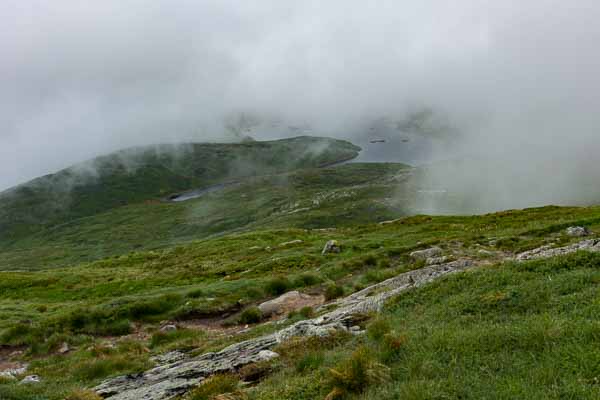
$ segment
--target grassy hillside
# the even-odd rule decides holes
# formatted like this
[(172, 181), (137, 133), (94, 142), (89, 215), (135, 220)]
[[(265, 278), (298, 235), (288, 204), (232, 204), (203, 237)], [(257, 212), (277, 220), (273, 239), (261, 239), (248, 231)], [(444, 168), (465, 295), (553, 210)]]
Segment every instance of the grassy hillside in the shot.
[(147, 201), (115, 208), (95, 215), (40, 229), (34, 233), (14, 241), (0, 241), (0, 270), (27, 270), (63, 266), (139, 250), (162, 248), (213, 235), (235, 231), (272, 227), (324, 228), (391, 219), (407, 214), (408, 197), (414, 192), (407, 183), (410, 168), (401, 164), (349, 164), (330, 168), (303, 170), (291, 173), (278, 174), (246, 179), (243, 183), (184, 202)]
[(250, 392), (249, 400), (297, 399), (322, 399), (337, 391), (345, 394), (329, 398), (369, 399), (596, 399), (600, 398), (600, 341), (598, 316), (600, 312), (600, 254), (579, 253), (568, 257), (520, 264), (513, 263), (501, 264), (448, 277), (399, 297), (388, 306), (386, 311), (367, 325), (367, 335), (359, 338), (343, 338), (323, 344), (315, 341), (285, 346), (280, 351), (284, 354), (276, 373)]
[(216, 183), (249, 177), (283, 172), (301, 168), (317, 167), (357, 156), (359, 148), (347, 142), (327, 138), (300, 137), (296, 138), (264, 142), (253, 142), (233, 144), (200, 144), (162, 145), (129, 149), (98, 158), (37, 179), (0, 193), (0, 244), (10, 243), (46, 228), (64, 224), (79, 218), (91, 216), (122, 206), (163, 198), (171, 194)]
[[(488, 260), (490, 267), (449, 278), (401, 297), (388, 310), (382, 327), (375, 321), (366, 338), (339, 337), (325, 343), (301, 345), (302, 351), (294, 350), (293, 343), (279, 351), (284, 355), (275, 369), (279, 371), (247, 394), (254, 399), (321, 399), (340, 384), (330, 377), (330, 368), (341, 370), (368, 349), (368, 365), (382, 364), (388, 376), (381, 384), (364, 383), (365, 397), (351, 395), (347, 398), (480, 398), (486, 389), (489, 398), (594, 398), (597, 357), (597, 312), (598, 256), (578, 255), (563, 259), (522, 264), (503, 264), (499, 261), (508, 253), (549, 243), (562, 244), (575, 240), (564, 234), (564, 227), (578, 223), (600, 230), (600, 208), (570, 208), (548, 207), (469, 217), (408, 217), (391, 224), (369, 224), (327, 229), (272, 229), (227, 235), (156, 251), (144, 251), (62, 269), (24, 273), (2, 272), (0, 282), (0, 319), (5, 322), (0, 337), (0, 356), (19, 349), (25, 352), (17, 358), (31, 361), (30, 372), (43, 376), (42, 384), (26, 386), (8, 382), (0, 383), (0, 399), (61, 399), (76, 388), (91, 387), (107, 376), (145, 369), (152, 363), (148, 356), (178, 347), (198, 353), (218, 349), (229, 343), (276, 329), (275, 324), (252, 325), (250, 331), (240, 332), (240, 312), (265, 299), (293, 288), (315, 296), (323, 294), (329, 299), (361, 289), (367, 285), (424, 265), (407, 257), (411, 251), (437, 244), (452, 258), (465, 257)], [(328, 239), (338, 239), (344, 251), (322, 257), (320, 249)], [(169, 335), (158, 331), (162, 321), (173, 321), (182, 327)], [(73, 349), (65, 355), (56, 352), (65, 341)], [(565, 365), (566, 371), (556, 372), (555, 365)], [(291, 319), (304, 318), (308, 311)]]

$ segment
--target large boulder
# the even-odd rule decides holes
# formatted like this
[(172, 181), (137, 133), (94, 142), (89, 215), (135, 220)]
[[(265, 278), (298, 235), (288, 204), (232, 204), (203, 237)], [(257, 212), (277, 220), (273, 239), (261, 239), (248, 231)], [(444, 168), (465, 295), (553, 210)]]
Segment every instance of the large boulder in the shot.
[(280, 315), (303, 306), (311, 299), (311, 296), (306, 295), (296, 291), (290, 291), (274, 299), (261, 303), (258, 307), (264, 317), (269, 317), (273, 315)]
[(417, 260), (426, 260), (430, 258), (440, 257), (441, 256), (443, 252), (441, 248), (437, 247), (432, 247), (427, 249), (416, 251), (410, 253), (410, 257)]

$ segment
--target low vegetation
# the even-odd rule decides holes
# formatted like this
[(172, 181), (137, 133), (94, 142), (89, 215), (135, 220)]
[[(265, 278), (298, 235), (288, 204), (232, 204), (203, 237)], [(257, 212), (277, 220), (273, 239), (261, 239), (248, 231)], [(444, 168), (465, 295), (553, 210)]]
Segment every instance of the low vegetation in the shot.
[[(109, 377), (146, 370), (154, 365), (153, 356), (177, 349), (194, 355), (222, 349), (229, 344), (276, 331), (295, 321), (320, 315), (319, 303), (332, 301), (398, 274), (425, 266), (425, 261), (411, 259), (410, 252), (438, 245), (450, 259), (469, 258), (486, 262), (486, 267), (448, 277), (403, 295), (389, 303), (382, 316), (364, 316), (364, 335), (337, 334), (330, 337), (293, 340), (274, 349), (281, 357), (263, 364), (252, 364), (234, 373), (211, 378), (188, 395), (188, 399), (219, 398), (275, 399), (518, 398), (597, 398), (600, 360), (597, 316), (600, 255), (583, 253), (556, 259), (518, 264), (504, 261), (506, 255), (544, 245), (559, 246), (578, 240), (565, 234), (567, 226), (580, 225), (600, 233), (600, 207), (573, 208), (547, 207), (474, 216), (406, 216), (413, 189), (405, 178), (411, 170), (402, 164), (352, 164), (328, 168), (281, 172), (279, 159), (273, 161), (274, 174), (251, 177), (242, 183), (188, 202), (176, 203), (137, 200), (90, 215), (57, 216), (61, 224), (47, 223), (35, 234), (23, 221), (11, 226), (11, 240), (0, 239), (0, 362), (30, 363), (27, 374), (39, 374), (41, 382), (25, 385), (8, 378), (0, 379), (0, 399), (15, 400), (95, 399), (89, 389)], [(258, 305), (291, 290), (303, 292), (312, 301), (275, 317), (263, 318)], [(320, 254), (327, 240), (336, 240), (343, 250), (339, 253)], [(327, 160), (356, 150), (341, 144), (340, 153), (325, 155)], [(251, 146), (237, 149), (254, 154)], [(287, 322), (270, 321), (288, 316)], [(300, 162), (321, 163), (323, 159)]]

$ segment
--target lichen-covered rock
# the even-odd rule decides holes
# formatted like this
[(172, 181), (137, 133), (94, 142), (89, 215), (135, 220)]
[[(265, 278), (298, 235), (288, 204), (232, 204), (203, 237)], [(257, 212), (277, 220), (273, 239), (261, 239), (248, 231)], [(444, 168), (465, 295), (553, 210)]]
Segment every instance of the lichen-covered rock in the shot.
[(572, 226), (574, 227), (569, 227), (566, 229), (566, 233), (568, 236), (577, 237), (582, 237), (589, 236), (590, 234), (589, 230), (585, 227), (577, 226)]
[(258, 307), (261, 312), (263, 317), (268, 317), (274, 315), (279, 315), (291, 309), (295, 309), (294, 304), (301, 303), (306, 300), (310, 299), (310, 296), (302, 294), (297, 291), (290, 291), (274, 299), (261, 303)]
[(177, 330), (177, 326), (173, 324), (166, 324), (160, 328), (160, 332), (166, 333), (169, 332), (175, 331)]
[(440, 257), (431, 257), (426, 259), (426, 265), (437, 265), (442, 264), (448, 261), (448, 257), (446, 256), (442, 256)]
[(329, 240), (325, 245), (322, 251), (322, 255), (324, 255), (330, 253), (340, 253), (341, 251), (341, 247), (338, 241), (336, 240)]
[(516, 261), (524, 261), (528, 260), (553, 257), (572, 253), (583, 250), (588, 251), (596, 252), (600, 251), (600, 239), (589, 239), (570, 245), (553, 249), (550, 245), (540, 247), (532, 250), (521, 253), (516, 257)]
[(21, 365), (17, 364), (13, 364), (15, 365), (10, 366), (10, 368), (0, 371), (0, 377), (4, 378), (15, 379), (20, 375), (24, 374), (27, 370), (28, 366), (28, 364)]
[(63, 342), (61, 346), (58, 350), (58, 353), (61, 354), (65, 354), (69, 352), (70, 351), (70, 347), (68, 343), (67, 342)]
[(31, 375), (24, 377), (20, 382), (20, 384), (32, 384), (39, 383), (41, 380), (39, 376), (37, 375)]
[(439, 257), (441, 256), (443, 252), (441, 248), (437, 247), (432, 247), (427, 249), (415, 251), (409, 254), (414, 259), (421, 260), (425, 260), (429, 258)]

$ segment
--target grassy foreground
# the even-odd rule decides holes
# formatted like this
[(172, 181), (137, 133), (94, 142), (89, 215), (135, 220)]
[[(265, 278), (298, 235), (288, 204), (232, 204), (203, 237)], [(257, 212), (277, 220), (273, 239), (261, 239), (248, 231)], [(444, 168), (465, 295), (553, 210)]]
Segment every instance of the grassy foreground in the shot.
[[(200, 352), (218, 349), (234, 341), (273, 330), (273, 324), (257, 324), (241, 335), (210, 330), (203, 322), (225, 315), (224, 326), (238, 326), (243, 310), (292, 288), (328, 298), (347, 294), (397, 274), (424, 265), (408, 258), (409, 251), (439, 244), (449, 256), (488, 259), (490, 266), (473, 272), (456, 275), (402, 296), (390, 305), (383, 316), (368, 323), (367, 337), (335, 337), (323, 343), (290, 343), (277, 350), (282, 356), (275, 365), (265, 366), (264, 381), (239, 395), (259, 399), (371, 398), (598, 398), (598, 310), (599, 255), (580, 254), (560, 259), (517, 264), (499, 262), (503, 255), (548, 243), (563, 244), (573, 240), (564, 234), (564, 227), (577, 224), (600, 230), (600, 208), (569, 208), (547, 207), (468, 217), (408, 217), (389, 224), (356, 225), (331, 229), (267, 229), (193, 242), (161, 250), (136, 252), (64, 268), (27, 272), (0, 272), (0, 357), (31, 362), (29, 373), (40, 374), (43, 382), (33, 386), (0, 380), (0, 399), (62, 399), (79, 389), (89, 388), (110, 376), (139, 371), (153, 365), (149, 357), (174, 348)], [(320, 249), (329, 238), (341, 242), (343, 253), (321, 256)], [(164, 320), (185, 326), (171, 334), (158, 331)], [(71, 350), (62, 355), (58, 350), (66, 342)], [(312, 314), (307, 310), (293, 317), (304, 318)]]
[(278, 372), (250, 391), (249, 399), (307, 399), (326, 398), (384, 399), (600, 399), (600, 290), (600, 255), (581, 253), (567, 257), (521, 264), (512, 263), (496, 265), (448, 277), (399, 297), (368, 325), (366, 336), (329, 343), (329, 349), (322, 351), (322, 344), (308, 343), (309, 352), (294, 350), (292, 345), (283, 348)]

